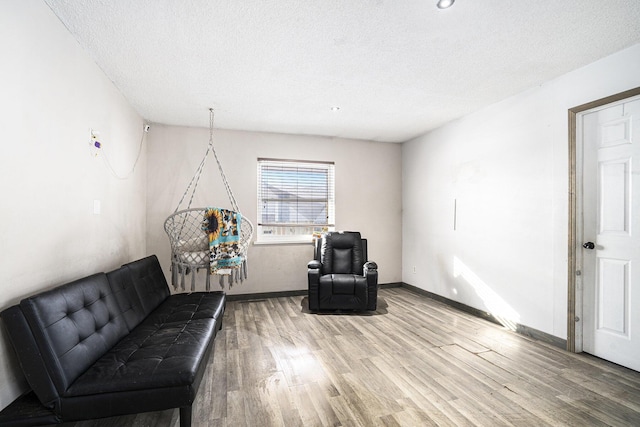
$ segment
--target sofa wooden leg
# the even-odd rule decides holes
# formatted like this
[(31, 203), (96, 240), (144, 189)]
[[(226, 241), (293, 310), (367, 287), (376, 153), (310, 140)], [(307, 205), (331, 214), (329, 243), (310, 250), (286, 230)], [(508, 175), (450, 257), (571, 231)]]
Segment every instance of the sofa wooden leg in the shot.
[(180, 410), (180, 427), (191, 427), (192, 408), (191, 404), (190, 406), (181, 407)]

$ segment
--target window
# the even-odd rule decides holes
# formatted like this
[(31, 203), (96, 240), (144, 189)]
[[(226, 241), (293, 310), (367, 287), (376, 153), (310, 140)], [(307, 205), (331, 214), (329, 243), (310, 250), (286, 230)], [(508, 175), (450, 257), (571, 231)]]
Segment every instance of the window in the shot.
[(258, 159), (258, 232), (257, 241), (262, 242), (282, 242), (311, 241), (313, 234), (332, 229), (335, 221), (335, 203), (334, 164), (330, 163), (264, 159)]

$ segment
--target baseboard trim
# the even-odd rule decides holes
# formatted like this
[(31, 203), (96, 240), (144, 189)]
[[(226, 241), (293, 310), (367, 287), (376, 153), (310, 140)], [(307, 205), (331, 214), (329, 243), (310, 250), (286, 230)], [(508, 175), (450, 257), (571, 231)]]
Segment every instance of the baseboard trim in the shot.
[[(303, 290), (281, 291), (260, 293), (238, 294), (232, 294), (234, 295), (227, 294), (227, 300), (232, 301), (241, 301), (258, 300), (270, 298), (288, 297), (293, 296), (308, 295), (308, 289), (301, 289)], [(393, 288), (400, 287), (404, 284), (401, 282), (393, 282), (391, 283), (379, 284), (379, 288)]]
[(259, 300), (271, 298), (275, 298), (295, 296), (307, 295), (309, 290), (305, 289), (303, 290), (281, 291), (260, 293), (240, 294), (226, 295), (226, 299), (230, 301), (242, 301)]
[(392, 283), (379, 284), (379, 288), (392, 288), (401, 287), (403, 286), (403, 282), (390, 282)]
[[(459, 310), (502, 326), (501, 322), (489, 312), (483, 311), (459, 302), (403, 282), (400, 286), (414, 293), (415, 293), (443, 303)], [(529, 337), (536, 340), (544, 342), (558, 348), (567, 349), (567, 340), (555, 336), (521, 324), (516, 324), (516, 333)]]

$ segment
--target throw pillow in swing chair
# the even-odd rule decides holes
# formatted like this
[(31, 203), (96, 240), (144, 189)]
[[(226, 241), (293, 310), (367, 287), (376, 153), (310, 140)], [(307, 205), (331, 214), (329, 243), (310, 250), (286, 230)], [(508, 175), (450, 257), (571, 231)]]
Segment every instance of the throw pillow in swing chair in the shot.
[(180, 262), (192, 264), (206, 265), (209, 261), (209, 243), (208, 236), (202, 232), (202, 236), (185, 239), (180, 239), (176, 244), (174, 250)]

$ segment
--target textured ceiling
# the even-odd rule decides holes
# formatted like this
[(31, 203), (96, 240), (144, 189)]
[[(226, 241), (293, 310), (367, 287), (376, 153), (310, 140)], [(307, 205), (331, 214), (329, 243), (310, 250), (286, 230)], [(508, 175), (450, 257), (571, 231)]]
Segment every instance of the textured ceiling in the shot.
[[(403, 142), (459, 117), (640, 42), (640, 0), (457, 0), (452, 9), (438, 10), (434, 0), (250, 0), (246, 1), (196, 0), (44, 0), (139, 113), (150, 122), (177, 125), (208, 127), (208, 107), (215, 108), (215, 128), (321, 135), (393, 142)], [(333, 113), (331, 106), (341, 107)]]

